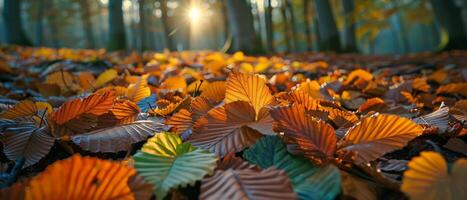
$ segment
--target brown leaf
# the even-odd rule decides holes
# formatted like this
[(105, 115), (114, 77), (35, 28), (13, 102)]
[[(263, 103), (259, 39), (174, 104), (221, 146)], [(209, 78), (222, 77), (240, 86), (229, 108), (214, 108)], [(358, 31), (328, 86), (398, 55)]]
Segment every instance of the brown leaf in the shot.
[(215, 200), (222, 199), (276, 199), (280, 200), (287, 199), (297, 199), (287, 175), (284, 171), (271, 168), (259, 172), (255, 170), (248, 169), (238, 170), (234, 170), (230, 169), (225, 171), (218, 171), (211, 177), (204, 179), (202, 183), (201, 190), (200, 199), (211, 199)]

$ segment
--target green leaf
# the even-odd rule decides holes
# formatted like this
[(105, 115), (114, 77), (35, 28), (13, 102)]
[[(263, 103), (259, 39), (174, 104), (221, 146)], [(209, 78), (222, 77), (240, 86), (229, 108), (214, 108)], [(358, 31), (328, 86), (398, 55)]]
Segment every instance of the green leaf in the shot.
[(216, 166), (217, 157), (213, 153), (194, 147), (189, 143), (182, 143), (182, 141), (177, 135), (170, 133), (162, 132), (149, 139), (147, 143), (143, 147), (134, 157), (135, 161), (135, 167), (140, 175), (148, 182), (152, 184), (155, 187), (153, 189), (158, 199), (163, 199), (167, 194), (169, 190), (180, 186), (184, 187), (188, 185), (194, 185), (196, 181), (201, 180), (206, 174), (211, 174)]
[(298, 195), (300, 199), (334, 199), (340, 192), (340, 187), (341, 183), (339, 170), (333, 165), (329, 165), (322, 167), (312, 165), (309, 161), (304, 158), (292, 156), (288, 153), (285, 145), (279, 137), (275, 136), (268, 136), (260, 139), (249, 149), (244, 152), (243, 157), (251, 163), (257, 165), (263, 169), (268, 168), (272, 166), (285, 171), (291, 180), (294, 190)]

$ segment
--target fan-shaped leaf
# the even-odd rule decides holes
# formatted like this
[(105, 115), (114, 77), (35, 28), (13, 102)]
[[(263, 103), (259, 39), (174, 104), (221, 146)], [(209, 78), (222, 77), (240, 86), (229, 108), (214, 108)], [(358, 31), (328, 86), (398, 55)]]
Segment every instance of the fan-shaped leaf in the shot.
[(369, 162), (391, 151), (402, 148), (408, 142), (414, 138), (422, 134), (423, 128), (415, 123), (408, 119), (392, 115), (378, 114), (363, 119), (361, 122), (349, 129), (344, 137), (340, 142), (340, 148), (357, 152), (358, 156), (356, 162), (358, 163)]
[(237, 152), (252, 144), (263, 134), (274, 134), (271, 129), (272, 119), (269, 115), (266, 110), (262, 110), (258, 120), (255, 120), (255, 112), (248, 102), (240, 101), (226, 104), (224, 106), (213, 109), (204, 117), (198, 120), (194, 126), (193, 134), (189, 137), (189, 141), (194, 145), (204, 149), (207, 149), (219, 155), (223, 156), (230, 152)]
[(173, 115), (165, 122), (167, 125), (171, 125), (174, 132), (178, 134), (179, 135), (183, 134), (183, 133), (191, 128), (193, 124), (192, 119), (192, 115), (189, 111), (185, 109), (181, 109), (181, 110)]
[(0, 141), (3, 143), (5, 155), (11, 160), (17, 160), (23, 158), (25, 159), (25, 163), (22, 167), (27, 167), (32, 165), (38, 162), (42, 158), (47, 155), (51, 148), (54, 143), (55, 139), (51, 136), (45, 131), (45, 127), (39, 128), (32, 124), (28, 124), (23, 126), (17, 127), (11, 127), (6, 129), (0, 136)]
[(232, 72), (229, 76), (226, 85), (226, 90), (225, 103), (231, 103), (237, 101), (245, 101), (251, 104), (256, 114), (258, 114), (263, 107), (272, 103), (273, 97), (270, 93), (269, 89), (266, 84), (265, 80), (256, 75), (249, 75), (236, 72)]
[(52, 118), (58, 125), (62, 125), (67, 122), (77, 117), (82, 114), (91, 114), (99, 116), (107, 112), (112, 107), (115, 97), (115, 92), (106, 92), (102, 94), (96, 93), (91, 95), (83, 99), (78, 98), (68, 102), (64, 103), (58, 110), (53, 113)]
[(85, 150), (93, 152), (112, 152), (125, 151), (130, 150), (132, 144), (142, 141), (155, 134), (156, 132), (167, 131), (168, 127), (162, 124), (148, 120), (141, 120), (130, 124), (122, 125), (109, 128), (96, 130), (85, 134), (76, 135), (71, 137), (72, 141), (78, 145)]
[(215, 155), (204, 150), (194, 147), (188, 143), (183, 143), (179, 137), (170, 133), (159, 133), (149, 140), (143, 147), (141, 151), (134, 156), (135, 162), (135, 167), (140, 175), (148, 182), (153, 184), (155, 193), (158, 199), (162, 199), (166, 196), (170, 189), (180, 186), (183, 187), (189, 185), (193, 185), (197, 180), (201, 180), (204, 176), (213, 172), (217, 159)]
[(294, 190), (298, 195), (299, 199), (333, 199), (340, 193), (340, 174), (338, 169), (334, 165), (329, 165), (322, 167), (313, 166), (308, 160), (292, 156), (288, 153), (284, 144), (277, 136), (266, 136), (259, 140), (247, 150), (243, 153), (244, 158), (253, 164), (255, 164), (264, 169), (271, 167), (284, 170), (290, 179)]
[(405, 193), (412, 199), (434, 199), (459, 200), (464, 199), (467, 195), (467, 184), (464, 183), (467, 179), (467, 159), (463, 158), (456, 161), (448, 172), (448, 166), (441, 154), (434, 152), (422, 152), (420, 156), (412, 159), (408, 164), (409, 170), (405, 171), (402, 182), (401, 190)]
[(323, 153), (325, 157), (330, 156), (334, 153), (336, 146), (336, 139), (333, 128), (325, 122), (306, 115), (304, 106), (300, 105), (293, 105), (295, 106), (278, 108), (271, 110), (271, 115), (274, 119), (274, 130), (277, 132), (283, 132), (287, 142), (296, 143), (301, 151), (308, 157), (313, 158), (317, 156), (322, 157)]
[(137, 116), (140, 112), (140, 110), (136, 104), (130, 101), (126, 100), (124, 101), (117, 101), (114, 105), (110, 111), (115, 117), (119, 122), (119, 124), (127, 124), (132, 122), (136, 120)]
[(211, 83), (206, 87), (201, 94), (201, 96), (205, 97), (212, 101), (212, 103), (216, 104), (220, 102), (225, 98), (226, 92), (226, 82), (224, 81), (216, 81)]
[(12, 108), (4, 112), (0, 115), (0, 118), (10, 119), (14, 119), (19, 117), (32, 116), (35, 114), (36, 114), (37, 109), (36, 105), (33, 101), (27, 100), (23, 100), (25, 101), (21, 101)]
[(70, 158), (53, 163), (43, 172), (37, 176), (32, 178), (29, 186), (26, 191), (26, 200), (39, 199), (68, 199), (72, 200), (87, 199), (133, 199), (134, 197), (132, 192), (127, 184), (130, 177), (136, 174), (135, 170), (120, 164), (94, 158), (86, 157), (82, 157), (79, 155), (75, 155)]
[(284, 171), (271, 168), (262, 171), (252, 170), (251, 169), (237, 170), (230, 169), (225, 171), (218, 171), (211, 177), (204, 179), (202, 183), (201, 190), (200, 199), (210, 199), (214, 200), (223, 199), (241, 200), (252, 199), (275, 199), (279, 200), (288, 199), (296, 199), (295, 193), (293, 191), (288, 178)]

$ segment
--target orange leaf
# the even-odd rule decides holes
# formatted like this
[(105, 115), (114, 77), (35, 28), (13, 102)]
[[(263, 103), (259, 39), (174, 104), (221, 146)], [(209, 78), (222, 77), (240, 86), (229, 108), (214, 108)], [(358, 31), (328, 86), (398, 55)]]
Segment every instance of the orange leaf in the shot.
[(95, 158), (87, 157), (82, 157), (79, 155), (75, 155), (70, 158), (58, 161), (52, 164), (43, 172), (31, 179), (29, 187), (26, 190), (26, 200), (39, 199), (68, 199), (72, 200), (89, 199), (135, 199), (127, 183), (130, 177), (136, 174), (135, 170), (120, 164)]
[(423, 133), (423, 128), (410, 120), (406, 118), (400, 117), (393, 115), (378, 114), (365, 118), (353, 127), (349, 129), (343, 139), (339, 143), (340, 148), (345, 148), (343, 149), (357, 152), (358, 156), (356, 162), (359, 163), (369, 162), (383, 155), (388, 152), (404, 147), (409, 141)]
[(10, 119), (14, 119), (20, 117), (32, 116), (36, 114), (37, 108), (36, 104), (33, 102), (29, 100), (25, 100), (18, 103), (12, 108), (4, 112), (0, 115), (0, 118)]
[(290, 107), (282, 107), (271, 110), (271, 115), (274, 119), (274, 130), (277, 132), (283, 132), (287, 142), (296, 143), (301, 151), (305, 154), (305, 156), (313, 158), (317, 156), (320, 157), (320, 153), (330, 157), (334, 153), (336, 146), (336, 139), (333, 128), (330, 125), (323, 121), (312, 117), (305, 114), (305, 108), (301, 105), (295, 105)]
[(96, 93), (89, 96), (83, 99), (80, 98), (69, 101), (63, 104), (58, 110), (53, 113), (52, 118), (58, 125), (61, 125), (68, 121), (77, 117), (82, 114), (92, 114), (98, 116), (103, 114), (109, 111), (112, 106), (114, 102), (115, 96), (115, 92), (105, 92), (107, 93), (100, 94)]
[(114, 105), (110, 111), (115, 117), (118, 121), (119, 119), (119, 124), (126, 124), (131, 123), (136, 120), (137, 116), (140, 112), (140, 110), (136, 104), (130, 101), (126, 100), (122, 101), (117, 101)]
[(269, 89), (266, 85), (265, 80), (256, 75), (249, 75), (236, 72), (232, 72), (229, 76), (226, 85), (226, 92), (225, 103), (231, 103), (237, 101), (245, 101), (249, 103), (254, 109), (256, 114), (258, 114), (261, 108), (272, 103), (273, 97), (270, 93)]

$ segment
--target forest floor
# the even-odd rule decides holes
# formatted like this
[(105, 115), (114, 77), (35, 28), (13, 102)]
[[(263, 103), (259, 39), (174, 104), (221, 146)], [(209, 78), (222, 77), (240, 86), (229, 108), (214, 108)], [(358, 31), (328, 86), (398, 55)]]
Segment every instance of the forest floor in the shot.
[(0, 140), (2, 144), (0, 158), (0, 199), (53, 199), (87, 198), (158, 199), (368, 199), (437, 199), (441, 198), (462, 199), (466, 194), (454, 185), (466, 185), (467, 125), (467, 51), (377, 56), (342, 54), (307, 53), (254, 57), (239, 52), (230, 55), (217, 52), (109, 53), (102, 50), (81, 50), (19, 47), (2, 47), (0, 51)]

